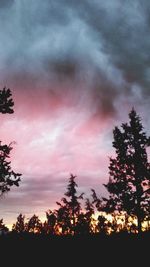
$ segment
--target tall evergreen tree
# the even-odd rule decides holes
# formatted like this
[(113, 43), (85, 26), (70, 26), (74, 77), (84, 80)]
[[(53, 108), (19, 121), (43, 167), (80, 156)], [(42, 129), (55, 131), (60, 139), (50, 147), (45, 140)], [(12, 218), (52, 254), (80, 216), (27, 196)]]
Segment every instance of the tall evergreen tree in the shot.
[(146, 148), (150, 146), (150, 138), (146, 136), (145, 132), (144, 132), (140, 117), (139, 117), (133, 108), (129, 114), (129, 123), (125, 123), (121, 125), (122, 131), (116, 126), (113, 132), (114, 137), (113, 146), (116, 152), (116, 157), (110, 158), (109, 173), (109, 182), (105, 186), (110, 194), (108, 199), (104, 198), (105, 205), (106, 211), (125, 211), (129, 215), (136, 216), (138, 224), (138, 232), (140, 233), (142, 229), (142, 222), (146, 216), (149, 216), (150, 212), (149, 202), (150, 192), (150, 163), (148, 162), (148, 158)]
[(77, 194), (77, 190), (76, 189), (78, 186), (75, 181), (76, 176), (75, 176), (72, 174), (71, 173), (69, 180), (68, 187), (67, 185), (67, 190), (65, 194), (66, 197), (62, 198), (62, 203), (57, 202), (57, 203), (60, 207), (60, 209), (56, 211), (60, 216), (60, 210), (62, 215), (63, 214), (62, 218), (66, 221), (67, 224), (70, 229), (71, 234), (75, 234), (75, 229), (79, 214), (80, 214), (81, 209), (81, 205), (79, 201), (79, 199), (82, 199), (83, 197), (83, 193), (78, 196)]
[[(3, 145), (1, 141), (0, 142), (0, 195), (1, 195), (5, 192), (9, 191), (11, 186), (16, 185), (14, 186), (19, 186), (20, 178), (21, 174), (14, 172), (11, 167), (11, 163), (8, 159), (10, 158), (10, 153), (12, 149), (12, 145), (13, 143), (8, 144), (10, 145)], [(9, 113), (10, 114), (14, 112), (13, 109), (14, 103), (12, 98), (11, 97), (12, 94), (11, 93), (10, 89), (2, 88), (4, 89), (0, 90), (0, 113), (5, 114), (5, 113)]]
[(14, 231), (18, 233), (22, 233), (26, 231), (25, 218), (25, 216), (21, 214), (19, 214), (17, 218), (17, 220), (15, 224), (13, 224), (12, 229), (12, 231)]

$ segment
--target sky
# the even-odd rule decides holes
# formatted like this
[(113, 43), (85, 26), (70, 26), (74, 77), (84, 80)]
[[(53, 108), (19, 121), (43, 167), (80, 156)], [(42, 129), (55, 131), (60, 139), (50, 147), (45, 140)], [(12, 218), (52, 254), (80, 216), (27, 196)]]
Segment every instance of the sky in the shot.
[(15, 104), (13, 114), (0, 114), (0, 139), (4, 143), (16, 142), (11, 153), (11, 166), (16, 171), (22, 173), (22, 179), (19, 187), (14, 188), (0, 199), (0, 216), (7, 225), (11, 225), (20, 213), (26, 214), (26, 219), (34, 214), (39, 215), (42, 220), (47, 210), (56, 208), (56, 202), (62, 198), (67, 186), (70, 173), (76, 174), (79, 192), (85, 192), (88, 198), (91, 194), (89, 189), (94, 188), (100, 196), (108, 195), (103, 185), (109, 178), (108, 170), (109, 158), (114, 152), (112, 145), (113, 137), (113, 128), (128, 120), (128, 114), (133, 106), (142, 119), (146, 132), (150, 133), (150, 121), (149, 116), (150, 92), (150, 2), (146, 0), (104, 0), (1, 0), (0, 5), (0, 85), (1, 89), (5, 86), (11, 89)]

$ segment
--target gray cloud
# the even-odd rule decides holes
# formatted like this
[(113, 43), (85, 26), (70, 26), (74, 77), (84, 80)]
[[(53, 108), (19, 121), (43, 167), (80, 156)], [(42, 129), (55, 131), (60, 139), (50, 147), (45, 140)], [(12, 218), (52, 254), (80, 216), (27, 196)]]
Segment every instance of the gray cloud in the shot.
[(55, 183), (56, 178), (54, 178), (50, 173), (49, 177), (43, 175), (43, 176), (36, 178), (38, 177), (24, 177), (24, 178), (18, 190), (18, 188), (13, 188), (9, 193), (8, 195), (4, 195), (0, 202), (0, 218), (5, 218), (3, 219), (11, 223), (15, 222), (15, 218), (17, 217), (19, 213), (22, 213), (26, 215), (31, 216), (37, 211), (37, 215), (41, 214), (40, 213), (44, 214), (44, 212), (50, 208), (55, 207), (56, 207), (56, 201), (61, 199), (59, 197), (63, 197), (64, 191), (63, 193), (64, 187), (64, 181), (65, 180), (57, 178), (57, 183)]
[(125, 81), (130, 84), (131, 88), (133, 83), (137, 83), (141, 85), (142, 89), (148, 88), (149, 84), (149, 80), (146, 74), (149, 69), (149, 50), (150, 46), (149, 29), (149, 22), (147, 18), (147, 14), (150, 9), (150, 4), (145, 1), (141, 5), (141, 1), (124, 1), (123, 5), (120, 1), (108, 1), (103, 4), (99, 4), (99, 8), (95, 9), (95, 7), (90, 6), (91, 12), (85, 18), (94, 31), (97, 31), (97, 34), (102, 38), (103, 42), (104, 53), (110, 56), (110, 61), (115, 66), (122, 71), (122, 74)]
[[(149, 85), (149, 39), (148, 35), (149, 23), (149, 16), (147, 10), (150, 4), (146, 2), (141, 6), (140, 1), (124, 1), (123, 6), (121, 1), (108, 1), (104, 3), (101, 1), (68, 1), (64, 0), (60, 1), (26, 1), (9, 1), (7, 7), (2, 5), (0, 18), (1, 26), (1, 40), (0, 50), (2, 55), (1, 60), (1, 78), (2, 82), (11, 84), (15, 87), (23, 87), (22, 84), (26, 80), (26, 88), (41, 88), (42, 84), (48, 89), (56, 84), (66, 85), (73, 90), (80, 91), (79, 95), (84, 94), (89, 94), (89, 98), (96, 94), (98, 89), (100, 92), (96, 95), (100, 98), (97, 102), (97, 108), (104, 114), (112, 115), (115, 114), (115, 106), (117, 99), (127, 91), (129, 98), (133, 93), (132, 88), (133, 84), (139, 84), (143, 93), (147, 93), (147, 89)], [(79, 89), (80, 82), (84, 82), (84, 87)], [(107, 89), (108, 98), (105, 93)], [(136, 100), (136, 93), (134, 93)]]
[(0, 10), (2, 9), (9, 8), (13, 3), (14, 5), (15, 0), (8, 0), (4, 1), (6, 0), (1, 0), (0, 3)]

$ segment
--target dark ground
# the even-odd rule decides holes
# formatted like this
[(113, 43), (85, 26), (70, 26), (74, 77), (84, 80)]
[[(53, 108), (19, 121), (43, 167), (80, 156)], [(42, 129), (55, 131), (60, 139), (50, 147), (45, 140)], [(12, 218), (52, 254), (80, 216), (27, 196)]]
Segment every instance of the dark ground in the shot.
[(15, 267), (17, 265), (22, 266), (36, 266), (37, 264), (41, 266), (79, 266), (98, 266), (106, 266), (111, 264), (111, 266), (143, 266), (149, 266), (150, 246), (150, 232), (139, 235), (123, 234), (116, 234), (108, 236), (97, 235), (82, 237), (84, 236), (70, 237), (53, 237), (41, 235), (34, 235), (30, 234), (22, 235), (9, 234), (0, 237), (0, 258), (5, 264), (6, 267), (8, 263)]

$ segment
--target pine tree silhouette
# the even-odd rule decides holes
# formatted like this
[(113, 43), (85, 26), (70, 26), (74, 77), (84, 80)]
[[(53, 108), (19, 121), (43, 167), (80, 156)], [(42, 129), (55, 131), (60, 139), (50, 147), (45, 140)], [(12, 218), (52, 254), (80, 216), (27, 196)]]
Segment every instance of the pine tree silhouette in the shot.
[(150, 192), (150, 164), (148, 160), (146, 148), (150, 145), (150, 138), (146, 136), (145, 132), (143, 130), (143, 126), (139, 117), (133, 108), (129, 114), (129, 123), (121, 124), (122, 131), (117, 127), (113, 130), (114, 137), (113, 146), (116, 152), (116, 158), (110, 158), (109, 173), (110, 176), (109, 181), (105, 186), (110, 194), (109, 199), (103, 198), (105, 205), (106, 210), (110, 212), (116, 210), (120, 212), (125, 211), (129, 215), (137, 217), (138, 225), (138, 232), (140, 233), (142, 230), (142, 222), (146, 216), (149, 216), (150, 212), (149, 206)]
[(19, 214), (17, 218), (17, 220), (15, 224), (13, 224), (12, 229), (12, 231), (14, 231), (18, 233), (22, 233), (26, 231), (25, 218), (25, 216), (21, 214)]
[(76, 232), (76, 224), (77, 226), (78, 217), (81, 211), (81, 205), (79, 201), (79, 199), (83, 199), (83, 193), (78, 196), (77, 195), (77, 191), (76, 189), (78, 186), (75, 181), (76, 176), (75, 176), (72, 174), (71, 173), (69, 180), (68, 186), (67, 187), (67, 191), (65, 194), (66, 197), (62, 198), (62, 203), (57, 202), (57, 203), (60, 207), (57, 211), (57, 213), (58, 221), (62, 223), (62, 227), (64, 228), (63, 232), (67, 230), (67, 231), (69, 230), (71, 234), (75, 234)]

